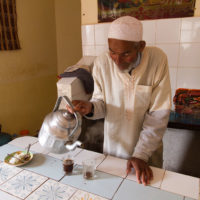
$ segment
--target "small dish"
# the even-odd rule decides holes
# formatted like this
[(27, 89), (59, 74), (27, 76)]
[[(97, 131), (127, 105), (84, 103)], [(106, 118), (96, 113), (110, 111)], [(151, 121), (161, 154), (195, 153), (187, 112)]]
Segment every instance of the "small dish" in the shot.
[(13, 166), (20, 166), (24, 165), (28, 163), (32, 160), (33, 156), (34, 155), (30, 152), (28, 153), (29, 157), (27, 159), (23, 160), (21, 159), (23, 158), (17, 158), (19, 160), (18, 162), (13, 164), (12, 162), (11, 164), (10, 160), (13, 158), (16, 158), (15, 156), (16, 156), (22, 153), (26, 154), (26, 151), (16, 151), (18, 152), (14, 152), (12, 153), (7, 155), (4, 160), (5, 163)]

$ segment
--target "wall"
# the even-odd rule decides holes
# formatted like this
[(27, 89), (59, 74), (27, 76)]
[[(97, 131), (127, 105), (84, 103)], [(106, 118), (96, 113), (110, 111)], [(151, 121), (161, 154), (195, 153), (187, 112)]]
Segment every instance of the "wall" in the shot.
[(40, 127), (44, 117), (47, 113), (51, 111), (56, 99), (56, 80), (57, 68), (56, 51), (55, 18), (55, 11), (54, 0), (17, 0), (17, 5), (18, 27), (21, 49), (12, 51), (0, 51), (0, 96), (1, 94), (0, 103), (0, 122), (3, 126), (3, 132), (16, 133), (23, 129), (29, 129), (30, 133), (34, 134)]
[[(189, 88), (200, 89), (200, 78), (199, 80), (200, 71), (200, 17), (192, 17), (188, 18), (184, 18), (166, 19), (154, 20), (142, 21), (144, 30), (143, 38), (147, 43), (148, 46), (156, 46), (164, 50), (168, 57), (170, 72), (172, 91), (174, 95), (176, 88)], [(94, 55), (98, 56), (104, 51), (108, 49), (107, 40), (107, 34), (109, 27), (110, 23), (100, 23), (102, 24), (86, 25), (82, 25), (82, 33), (83, 55)]]
[(81, 0), (81, 21), (82, 25), (89, 24), (94, 24), (98, 23), (98, 9), (97, 0)]
[[(81, 16), (82, 20), (82, 25), (90, 24), (94, 24), (98, 23), (98, 9), (97, 0), (81, 0), (82, 10)], [(196, 3), (195, 16), (200, 16), (200, 0), (196, 0)]]
[(59, 0), (55, 0), (56, 25), (56, 30), (57, 50), (58, 70), (58, 74), (62, 73), (68, 66), (73, 65), (80, 59), (82, 54), (81, 39), (81, 5), (80, 1)]

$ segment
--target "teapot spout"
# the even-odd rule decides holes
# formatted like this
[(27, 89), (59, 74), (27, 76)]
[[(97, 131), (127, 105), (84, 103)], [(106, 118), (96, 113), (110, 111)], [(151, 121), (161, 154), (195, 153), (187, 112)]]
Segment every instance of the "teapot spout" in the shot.
[(75, 142), (71, 144), (71, 142), (67, 143), (65, 146), (68, 151), (72, 151), (76, 149), (78, 146), (82, 146), (82, 142), (78, 141)]

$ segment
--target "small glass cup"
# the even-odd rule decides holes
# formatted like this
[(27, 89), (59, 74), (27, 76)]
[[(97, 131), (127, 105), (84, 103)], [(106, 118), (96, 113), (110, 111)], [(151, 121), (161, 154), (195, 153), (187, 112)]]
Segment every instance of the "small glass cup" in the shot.
[(95, 174), (95, 167), (96, 169), (95, 165), (95, 161), (93, 160), (86, 160), (82, 162), (83, 166), (83, 177), (86, 179), (93, 179)]
[(63, 159), (63, 170), (64, 170), (66, 174), (71, 174), (73, 170), (74, 162), (72, 158), (71, 157), (67, 157), (64, 161)]

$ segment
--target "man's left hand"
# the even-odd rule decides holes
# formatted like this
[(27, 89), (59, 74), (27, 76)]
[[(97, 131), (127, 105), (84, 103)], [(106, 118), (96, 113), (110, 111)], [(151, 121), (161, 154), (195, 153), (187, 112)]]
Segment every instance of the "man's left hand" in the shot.
[(138, 183), (143, 183), (145, 185), (149, 184), (150, 180), (154, 179), (153, 178), (153, 173), (151, 169), (146, 162), (138, 158), (132, 157), (129, 161), (128, 159), (127, 166), (127, 174), (130, 173), (131, 169), (132, 168), (136, 169), (135, 170)]

